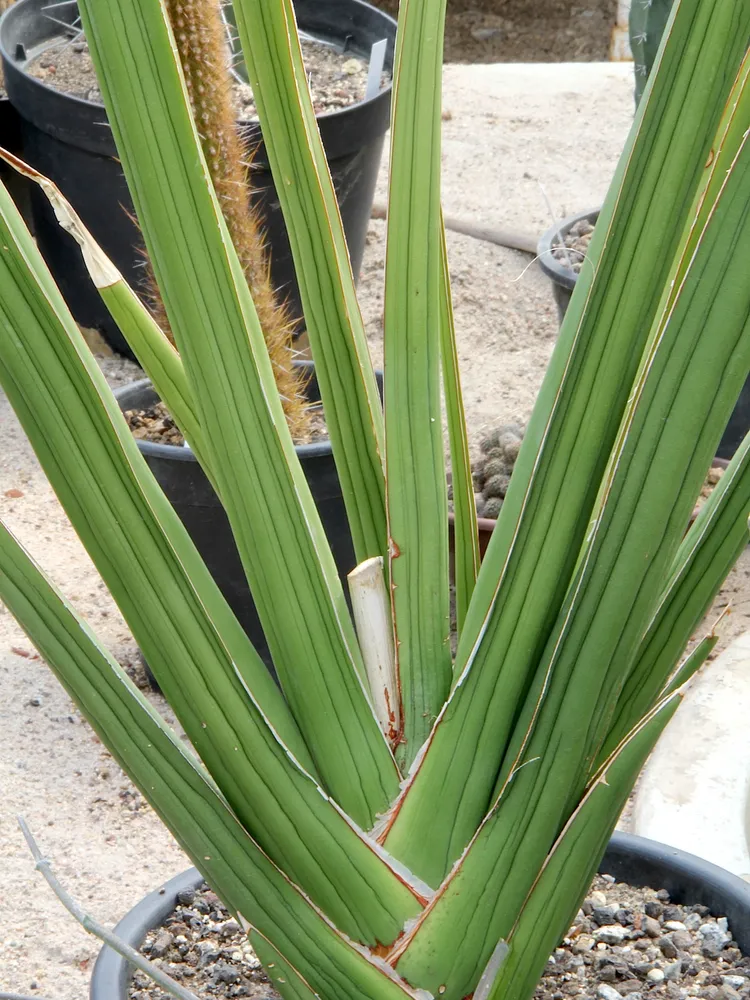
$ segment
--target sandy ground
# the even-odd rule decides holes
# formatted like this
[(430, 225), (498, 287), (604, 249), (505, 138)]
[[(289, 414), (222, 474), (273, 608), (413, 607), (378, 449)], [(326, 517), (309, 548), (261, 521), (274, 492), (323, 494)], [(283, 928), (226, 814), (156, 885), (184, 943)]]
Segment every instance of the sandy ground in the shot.
[[(67, 915), (37, 875), (15, 822), (16, 813), (23, 813), (70, 891), (102, 921), (112, 924), (141, 896), (187, 865), (184, 856), (99, 743), (8, 614), (0, 609), (0, 968), (0, 990), (32, 992), (59, 1000), (83, 1000), (97, 945)], [(593, 65), (448, 67), (445, 86), (445, 199), (446, 213), (470, 217), (478, 222), (541, 231), (551, 222), (543, 188), (557, 216), (601, 202), (633, 113), (629, 68)], [(472, 441), (492, 422), (527, 419), (557, 332), (555, 308), (547, 282), (525, 256), (452, 235), (449, 240), (459, 343)], [(4, 397), (0, 392), (0, 514), (122, 661), (134, 657), (133, 641), (55, 500)], [(362, 283), (362, 298), (373, 354), (379, 358), (384, 224), (373, 222)], [(729, 638), (739, 632), (748, 616), (748, 560), (744, 558), (725, 591), (739, 605), (725, 632)]]

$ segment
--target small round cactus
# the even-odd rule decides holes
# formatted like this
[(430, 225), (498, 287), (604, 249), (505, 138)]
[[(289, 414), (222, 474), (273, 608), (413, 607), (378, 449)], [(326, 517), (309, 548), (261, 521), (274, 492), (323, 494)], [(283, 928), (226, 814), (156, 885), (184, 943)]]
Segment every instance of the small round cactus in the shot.
[(493, 477), (485, 482), (483, 491), (483, 495), (487, 498), (493, 497), (504, 498), (507, 492), (508, 487), (510, 483), (510, 475), (502, 474)]
[(503, 499), (499, 497), (490, 497), (485, 500), (481, 516), (490, 519), (497, 519), (503, 504)]
[(475, 497), (478, 516), (495, 519), (499, 515), (519, 452), (524, 434), (524, 428), (516, 423), (495, 427), (480, 440), (481, 459), (474, 465), (473, 479), (476, 492)]

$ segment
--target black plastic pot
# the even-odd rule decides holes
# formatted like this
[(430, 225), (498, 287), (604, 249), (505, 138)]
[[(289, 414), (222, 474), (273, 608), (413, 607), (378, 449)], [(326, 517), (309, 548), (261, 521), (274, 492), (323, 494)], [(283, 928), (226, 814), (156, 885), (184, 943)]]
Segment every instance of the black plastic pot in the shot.
[[(25, 72), (27, 61), (63, 35), (64, 29), (42, 13), (49, 0), (17, 0), (0, 21), (0, 47), (8, 95), (22, 118), (23, 158), (58, 184), (100, 244), (134, 288), (143, 281), (141, 238), (132, 216), (133, 208), (103, 106), (60, 93)], [(390, 120), (390, 86), (369, 100), (317, 118), (338, 198), (354, 273), (360, 270), (384, 139)], [(78, 323), (99, 329), (114, 349), (130, 356), (129, 348), (101, 302), (71, 237), (59, 227), (42, 192), (32, 191), (32, 209), (38, 245)], [(391, 17), (359, 0), (294, 0), (300, 28), (312, 36), (340, 43), (347, 51), (367, 56), (373, 43), (387, 38), (386, 69), (392, 69), (396, 23)], [(253, 185), (270, 246), (272, 278), (287, 298), (295, 317), (302, 313), (286, 229), (270, 173), (265, 149), (261, 143), (254, 155)], [(77, 13), (74, 4), (55, 8), (55, 19), (71, 22)], [(252, 148), (260, 141), (259, 125), (246, 123), (243, 129)]]
[[(599, 214), (599, 208), (573, 215), (554, 225), (543, 234), (538, 243), (539, 264), (542, 270), (553, 283), (553, 293), (558, 309), (559, 317), (562, 322), (576, 284), (577, 274), (554, 257), (550, 251), (552, 247), (561, 245), (565, 236), (576, 223), (584, 219), (595, 223)], [(750, 375), (745, 383), (715, 455), (721, 459), (731, 459), (750, 429)]]
[(539, 266), (553, 284), (553, 294), (557, 305), (560, 322), (562, 322), (575, 287), (577, 277), (576, 273), (555, 258), (551, 252), (552, 248), (561, 245), (565, 236), (576, 223), (586, 219), (594, 224), (599, 214), (599, 208), (566, 218), (561, 223), (553, 226), (544, 233), (539, 241), (537, 250)]
[[(706, 905), (714, 916), (727, 916), (735, 941), (744, 954), (750, 954), (750, 884), (718, 867), (694, 856), (647, 839), (623, 833), (614, 833), (599, 870), (631, 885), (668, 889), (673, 902)], [(177, 876), (142, 900), (120, 921), (115, 929), (117, 936), (135, 948), (139, 947), (149, 931), (160, 925), (176, 905), (178, 893), (188, 889), (197, 889), (203, 882), (202, 876), (193, 868)], [(108, 947), (103, 947), (93, 970), (89, 1000), (126, 1000), (128, 983), (131, 973), (128, 963)]]
[[(0, 145), (6, 150), (16, 155), (20, 155), (22, 150), (21, 129), (21, 120), (15, 108), (7, 97), (1, 97), (0, 102)], [(0, 180), (5, 185), (28, 224), (30, 220), (29, 182), (3, 160), (0, 160)]]
[[(151, 470), (183, 523), (226, 599), (265, 663), (272, 668), (270, 653), (252, 599), (227, 517), (216, 494), (191, 449), (138, 440), (138, 445)], [(357, 565), (339, 480), (330, 443), (327, 439), (296, 447), (296, 450), (322, 521), (346, 593), (346, 575)], [(122, 411), (149, 407), (159, 398), (148, 380), (142, 380), (116, 390), (115, 395)], [(310, 373), (307, 389), (308, 399), (314, 401), (320, 398), (312, 362), (297, 362)]]

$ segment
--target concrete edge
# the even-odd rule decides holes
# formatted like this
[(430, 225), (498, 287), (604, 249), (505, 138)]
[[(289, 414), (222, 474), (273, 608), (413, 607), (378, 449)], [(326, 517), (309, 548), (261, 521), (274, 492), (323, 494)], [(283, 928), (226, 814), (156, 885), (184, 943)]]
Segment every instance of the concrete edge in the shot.
[(750, 881), (750, 633), (745, 633), (697, 675), (686, 694), (682, 705), (662, 736), (646, 766), (636, 791), (631, 829), (634, 833), (660, 841), (702, 857)]

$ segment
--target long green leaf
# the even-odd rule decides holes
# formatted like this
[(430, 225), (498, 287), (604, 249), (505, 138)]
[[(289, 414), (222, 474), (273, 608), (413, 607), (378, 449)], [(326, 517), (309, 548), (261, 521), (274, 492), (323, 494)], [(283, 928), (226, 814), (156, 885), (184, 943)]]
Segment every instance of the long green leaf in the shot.
[(509, 937), (510, 950), (488, 995), (487, 1000), (528, 1000), (532, 995), (549, 956), (566, 932), (583, 900), (622, 810), (644, 763), (659, 737), (679, 706), (681, 698), (673, 697), (658, 707), (650, 717), (637, 727), (604, 765), (550, 853)]
[[(431, 988), (444, 984), (448, 999), (466, 995), (476, 967), (486, 961), (489, 942), (508, 933), (507, 921), (528, 892), (529, 882), (579, 798), (593, 757), (597, 754), (628, 669), (655, 606), (699, 489), (750, 367), (750, 284), (746, 279), (746, 264), (750, 251), (750, 131), (744, 137), (674, 301), (655, 326), (601, 490), (600, 501), (572, 584), (516, 727), (500, 778), (497, 802), (467, 852), (445, 882), (399, 964), (402, 974)], [(446, 933), (465, 942), (459, 952), (446, 949)]]
[(724, 579), (749, 540), (747, 519), (750, 514), (750, 436), (737, 451), (722, 478), (704, 505), (675, 557), (670, 576), (649, 627), (640, 645), (635, 664), (619, 696), (615, 713), (602, 754), (606, 755), (622, 736), (656, 701), (672, 671), (676, 661), (713, 601)]
[(406, 1000), (412, 992), (343, 938), (244, 830), (198, 761), (164, 722), (86, 626), (57, 594), (0, 522), (0, 595), (118, 762), (123, 767), (227, 906), (263, 934), (299, 968), (320, 995), (338, 1000)]
[(463, 406), (450, 286), (445, 229), (443, 225), (441, 235), (441, 352), (442, 374), (450, 447), (454, 520), (454, 574), (456, 609), (456, 629), (459, 639), (479, 571), (480, 557), (477, 518), (465, 415)]
[(0, 380), (62, 504), (124, 615), (182, 725), (235, 812), (264, 847), (353, 936), (372, 943), (397, 936), (405, 917), (419, 911), (418, 901), (364, 837), (321, 791), (308, 772), (309, 756), (276, 685), (231, 612), (173, 510), (153, 478), (102, 375), (52, 281), (6, 190), (0, 190), (0, 341)]
[[(563, 600), (588, 527), (599, 485), (637, 370), (701, 177), (705, 174), (711, 145), (750, 35), (750, 6), (729, 0), (680, 0), (646, 99), (642, 102), (589, 248), (589, 265), (583, 268), (515, 467), (513, 479), (481, 570), (457, 654), (454, 691), (432, 734), (423, 760), (394, 816), (385, 844), (428, 882), (436, 885), (462, 851), (486, 811), (519, 704), (528, 689)], [(439, 797), (449, 821), (436, 824), (430, 820), (430, 804)]]
[(685, 685), (706, 662), (718, 643), (719, 636), (713, 633), (704, 638), (681, 663), (668, 682), (663, 691), (663, 696), (667, 697)]
[(441, 95), (445, 0), (403, 0), (400, 7), (394, 79), (384, 317), (386, 468), (390, 571), (397, 665), (402, 702), (403, 738), (396, 755), (408, 766), (429, 733), (450, 689), (451, 655), (449, 636), (449, 603), (447, 502), (440, 394), (440, 345), (444, 284), (440, 206), (440, 151)]
[(371, 557), (387, 555), (383, 461), (383, 422), (381, 406), (356, 293), (337, 201), (315, 118), (295, 24), (292, 0), (264, 4), (253, 0), (234, 0), (233, 9), (279, 199), (286, 221), (316, 373), (358, 563)]
[(38, 185), (47, 199), (59, 223), (78, 243), (83, 262), (106, 307), (162, 399), (209, 476), (202, 433), (179, 354), (155, 322), (149, 311), (129, 286), (84, 225), (72, 206), (52, 181), (8, 151), (0, 148), (0, 157), (21, 174)]
[(114, 7), (108, 0), (80, 0), (81, 15), (120, 156), (173, 333), (182, 358), (203, 431), (207, 453), (284, 693), (327, 789), (358, 823), (368, 827), (398, 789), (398, 770), (370, 706), (358, 644), (335, 564), (287, 427), (255, 308), (210, 182), (163, 4), (160, 0), (123, 0)]

